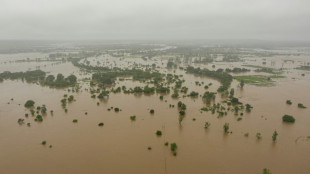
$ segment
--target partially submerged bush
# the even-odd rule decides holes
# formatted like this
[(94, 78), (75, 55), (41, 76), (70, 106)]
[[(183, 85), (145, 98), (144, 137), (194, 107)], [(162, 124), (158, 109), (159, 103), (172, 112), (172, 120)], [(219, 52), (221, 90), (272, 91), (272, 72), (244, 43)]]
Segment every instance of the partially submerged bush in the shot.
[(33, 100), (29, 100), (23, 105), (26, 107), (33, 107), (35, 103)]
[(277, 138), (278, 134), (276, 130), (275, 130), (272, 137), (272, 140), (275, 142)]
[(77, 119), (73, 119), (73, 123), (77, 123), (79, 121)]
[(257, 132), (259, 133), (256, 133), (256, 137), (257, 139), (261, 139), (262, 137), (261, 133)]
[(291, 105), (292, 104), (291, 100), (287, 100), (286, 103), (287, 104)]
[(298, 108), (306, 108), (303, 104), (299, 103), (298, 104)]
[(171, 143), (170, 146), (171, 151), (176, 151), (177, 149), (177, 144), (175, 143)]
[(136, 119), (136, 117), (137, 116), (134, 115), (130, 116), (130, 119), (133, 121), (137, 120)]
[(152, 114), (154, 114), (155, 110), (154, 112), (154, 109), (151, 109), (150, 112)]
[(208, 129), (207, 128), (211, 125), (209, 122), (205, 122), (204, 128)]
[(156, 133), (156, 135), (161, 136), (162, 134), (163, 133), (159, 130), (157, 130)]
[(24, 124), (24, 119), (20, 118), (19, 118), (17, 122), (19, 123), (17, 124), (21, 124), (19, 125)]
[(35, 119), (35, 121), (43, 122), (41, 121), (43, 121), (43, 117), (41, 115), (37, 115)]
[(102, 122), (101, 122), (97, 125), (101, 127), (105, 124)]
[(285, 122), (289, 122), (294, 123), (295, 122), (295, 118), (293, 116), (289, 115), (284, 115), (282, 118), (283, 121)]
[(225, 133), (228, 133), (229, 131), (229, 123), (225, 123), (223, 127)]

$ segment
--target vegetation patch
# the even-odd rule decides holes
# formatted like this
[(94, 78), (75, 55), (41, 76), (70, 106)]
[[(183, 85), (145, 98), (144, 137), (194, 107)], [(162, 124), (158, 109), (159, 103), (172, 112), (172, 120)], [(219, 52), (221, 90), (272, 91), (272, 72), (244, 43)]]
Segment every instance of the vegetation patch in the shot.
[(272, 78), (283, 78), (279, 76), (270, 76), (254, 75), (245, 75), (243, 76), (234, 76), (234, 80), (235, 79), (240, 82), (242, 81), (247, 84), (250, 84), (258, 86), (270, 86), (274, 85), (274, 81), (272, 81)]
[(289, 122), (294, 123), (295, 122), (295, 118), (293, 116), (289, 115), (284, 115), (282, 118), (283, 121), (285, 122)]

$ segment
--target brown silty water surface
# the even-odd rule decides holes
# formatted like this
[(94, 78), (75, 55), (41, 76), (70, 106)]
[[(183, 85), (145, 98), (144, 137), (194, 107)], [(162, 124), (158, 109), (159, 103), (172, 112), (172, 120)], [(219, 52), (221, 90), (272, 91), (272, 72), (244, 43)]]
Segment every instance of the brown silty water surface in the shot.
[[(84, 89), (89, 88), (88, 84), (82, 82), (82, 90), (77, 93), (68, 92), (63, 89), (57, 89), (15, 81), (6, 80), (0, 84), (0, 173), (7, 174), (30, 173), (34, 174), (41, 173), (128, 173), (181, 174), (194, 173), (198, 174), (207, 173), (231, 174), (250, 173), (262, 173), (262, 168), (269, 168), (273, 173), (290, 174), (294, 173), (303, 174), (310, 173), (310, 117), (310, 108), (301, 109), (296, 106), (298, 102), (310, 107), (310, 80), (308, 72), (290, 69), (285, 72), (287, 78), (278, 80), (275, 86), (269, 87), (259, 87), (246, 84), (243, 90), (238, 87), (238, 82), (234, 81), (231, 86), (235, 89), (235, 95), (244, 103), (249, 103), (255, 108), (249, 113), (245, 113), (241, 121), (237, 121), (237, 117), (230, 112), (225, 116), (219, 118), (209, 112), (199, 112), (206, 105), (201, 98), (187, 98), (171, 99), (171, 93), (164, 96), (164, 100), (159, 99), (159, 94), (149, 95), (121, 94), (111, 94), (108, 100), (92, 99), (90, 93)], [(194, 76), (177, 69), (176, 74), (183, 74), (186, 81), (183, 85), (189, 87), (189, 91), (196, 91), (202, 94), (206, 91), (202, 86), (195, 85), (195, 81), (214, 84), (208, 89), (215, 92), (220, 83), (213, 79)], [(43, 123), (35, 122), (32, 116), (25, 118), (24, 114), (30, 111), (23, 106), (28, 99), (34, 100), (37, 105), (45, 104), (48, 110), (54, 110), (54, 114), (46, 113)], [(68, 63), (40, 66), (41, 70), (56, 74), (60, 72), (67, 75), (71, 73), (82, 74), (77, 68)], [(187, 105), (186, 115), (181, 125), (179, 125), (177, 103), (179, 99)], [(74, 95), (76, 101), (68, 104), (68, 113), (64, 112), (60, 102), (64, 94)], [(129, 80), (117, 82), (116, 87), (124, 85), (128, 87), (141, 86), (146, 84)], [(170, 148), (164, 145), (165, 141), (178, 143), (177, 156), (173, 156)], [(296, 118), (295, 124), (287, 124), (282, 122), (282, 117), (285, 113), (292, 115)], [(16, 64), (12, 63), (14, 68), (7, 65), (1, 64), (1, 72), (5, 70), (16, 71)], [(233, 134), (224, 134), (223, 126), (227, 121)], [(24, 118), (26, 123), (31, 123), (30, 127), (16, 123), (19, 118)], [(279, 134), (277, 141), (273, 143), (271, 137), (275, 129)], [(121, 112), (107, 111), (109, 107), (119, 107)], [(258, 141), (255, 136), (258, 131), (262, 134), (262, 139)], [(160, 137), (155, 135), (156, 130), (161, 130), (164, 134)], [(22, 67), (29, 69), (35, 69), (36, 64), (25, 67), (26, 63)], [(206, 130), (203, 124), (207, 121), (212, 125)], [(288, 106), (285, 102), (288, 98), (294, 103)], [(136, 115), (136, 121), (130, 121), (130, 115)], [(231, 66), (224, 63), (216, 63), (217, 66)], [(40, 145), (43, 140), (47, 140), (47, 146)], [(149, 109), (155, 109), (155, 114), (149, 114)], [(98, 122), (105, 122), (103, 127), (98, 126)], [(221, 97), (218, 93), (216, 101), (221, 101)], [(174, 72), (162, 68), (162, 72)], [(174, 104), (175, 108), (170, 108), (168, 104)], [(72, 119), (78, 119), (78, 123), (73, 123)], [(243, 63), (236, 63), (231, 65), (238, 66)], [(147, 150), (148, 146), (152, 146), (152, 150)], [(249, 138), (243, 135), (248, 132)], [(305, 73), (305, 78), (299, 75)], [(154, 60), (160, 65), (160, 61)]]

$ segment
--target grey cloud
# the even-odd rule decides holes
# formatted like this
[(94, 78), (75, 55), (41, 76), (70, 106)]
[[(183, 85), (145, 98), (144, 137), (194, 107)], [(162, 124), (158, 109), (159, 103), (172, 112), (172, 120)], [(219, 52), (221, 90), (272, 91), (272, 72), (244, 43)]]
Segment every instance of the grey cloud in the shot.
[(278, 40), (304, 40), (308, 41), (310, 38), (310, 12), (308, 9), (310, 1), (306, 0), (261, 0), (257, 1), (251, 0), (83, 0), (0, 0), (0, 39), (94, 39), (102, 40), (107, 39), (255, 39)]

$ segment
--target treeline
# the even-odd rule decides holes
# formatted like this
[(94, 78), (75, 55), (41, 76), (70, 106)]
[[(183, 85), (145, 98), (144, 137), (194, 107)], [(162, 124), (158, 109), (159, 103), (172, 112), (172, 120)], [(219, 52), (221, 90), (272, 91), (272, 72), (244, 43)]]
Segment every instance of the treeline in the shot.
[(44, 80), (40, 82), (41, 84), (46, 85), (52, 87), (66, 87), (73, 86), (75, 85), (77, 81), (77, 77), (76, 76), (72, 74), (65, 78), (62, 74), (59, 73), (56, 78), (52, 75), (47, 76)]
[(93, 74), (92, 76), (92, 80), (102, 85), (109, 85), (114, 84), (117, 77), (119, 77), (132, 76), (133, 80), (148, 80), (152, 79), (154, 84), (158, 84), (159, 82), (163, 80), (163, 74), (156, 72), (145, 71), (138, 69), (134, 69), (130, 70), (123, 70), (111, 72), (98, 72)]
[(211, 71), (207, 69), (193, 68), (195, 67), (190, 66), (186, 68), (187, 73), (190, 73), (198, 75), (210, 77), (216, 79), (220, 81), (222, 85), (219, 87), (217, 91), (220, 92), (224, 92), (222, 91), (228, 90), (229, 87), (233, 79), (233, 77), (229, 74), (226, 72)]
[(35, 71), (19, 72), (12, 72), (6, 71), (2, 73), (0, 73), (0, 79), (5, 80), (3, 79), (8, 79), (12, 80), (19, 79), (26, 80), (28, 82), (36, 82), (42, 80), (46, 79), (45, 78), (46, 73), (44, 71), (38, 70), (33, 70)]
[(0, 73), (0, 81), (4, 79), (8, 79), (13, 80), (17, 79), (26, 80), (26, 82), (33, 83), (39, 82), (42, 85), (46, 85), (52, 87), (66, 87), (73, 86), (75, 85), (77, 81), (77, 77), (74, 75), (69, 75), (69, 76), (65, 78), (62, 74), (59, 73), (56, 78), (52, 75), (48, 75), (46, 78), (46, 72), (45, 72), (41, 70), (33, 70), (35, 71), (17, 72), (12, 72), (6, 71), (2, 73)]
[(228, 72), (232, 72), (236, 73), (241, 72), (247, 72), (252, 71), (250, 69), (242, 68), (236, 68), (236, 67), (232, 69), (226, 68), (225, 71)]
[[(110, 68), (106, 67), (98, 66), (94, 66), (82, 64), (81, 64), (78, 62), (84, 58), (68, 58), (68, 61), (72, 61), (70, 62), (75, 66), (86, 70), (95, 71), (113, 71)], [(118, 70), (114, 68), (113, 70)]]

